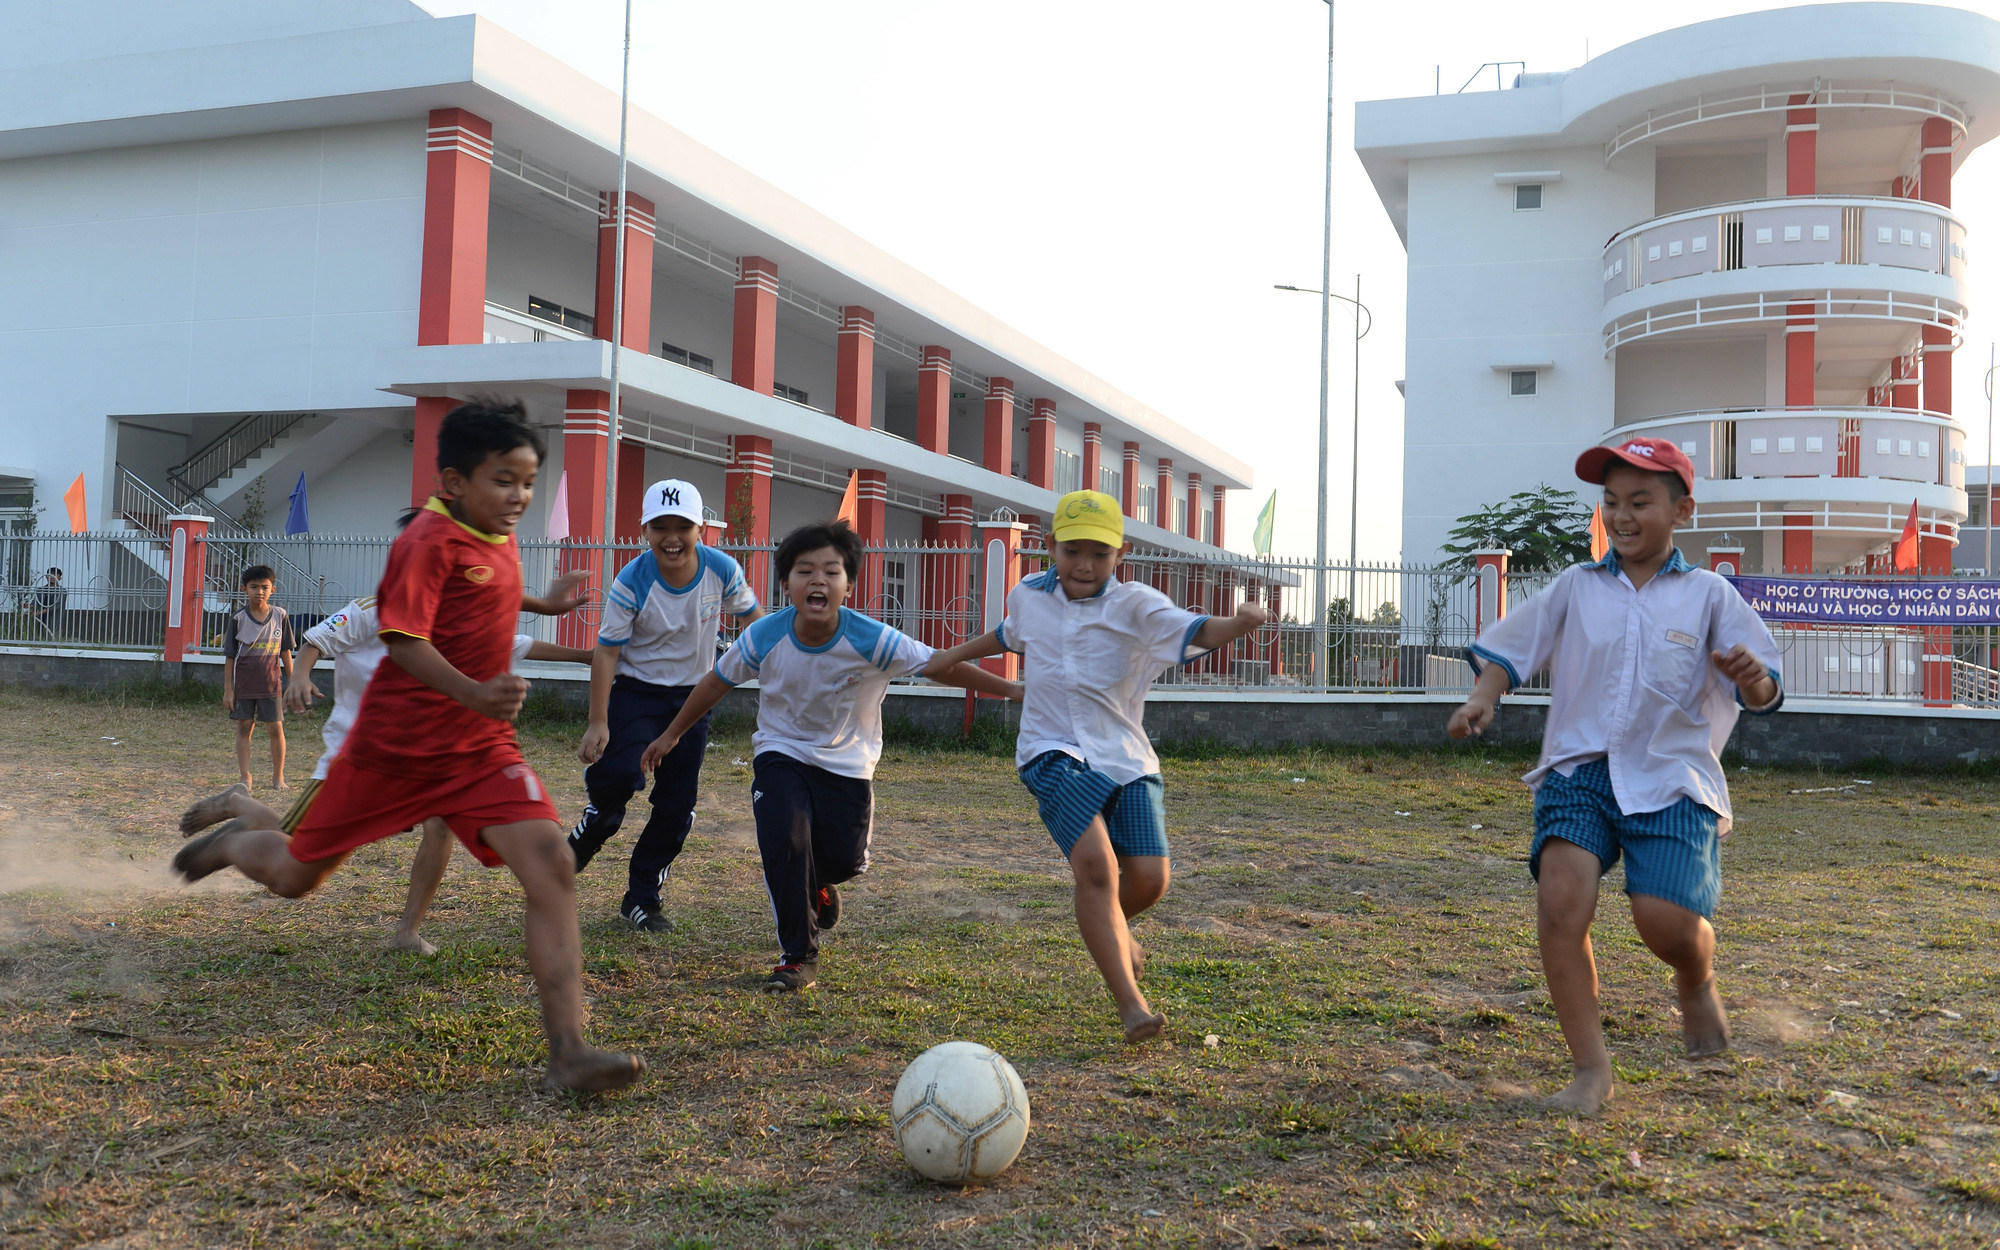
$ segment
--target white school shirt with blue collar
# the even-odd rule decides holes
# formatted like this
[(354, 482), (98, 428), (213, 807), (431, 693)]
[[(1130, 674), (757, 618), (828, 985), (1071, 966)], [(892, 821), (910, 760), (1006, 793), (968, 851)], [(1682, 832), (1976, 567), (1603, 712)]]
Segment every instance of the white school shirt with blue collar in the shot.
[(1710, 654), (1744, 644), (1780, 685), (1776, 699), (1752, 714), (1774, 713), (1783, 703), (1777, 646), (1765, 625), (1726, 578), (1688, 564), (1677, 549), (1645, 586), (1635, 589), (1613, 550), (1599, 561), (1570, 567), (1480, 635), (1469, 654), (1476, 672), (1491, 662), (1506, 670), (1511, 688), (1546, 666), (1551, 673), (1552, 695), (1541, 756), (1524, 781), (1535, 787), (1551, 769), (1567, 776), (1590, 759), (1604, 758), (1619, 808), (1632, 815), (1664, 810), (1685, 796), (1719, 814), (1726, 832), (1732, 812), (1720, 755), (1743, 705), (1736, 687), (1715, 668)]
[(745, 629), (715, 665), (714, 673), (731, 687), (755, 678), (760, 688), (753, 753), (775, 751), (842, 776), (871, 780), (883, 747), (881, 708), (890, 680), (922, 671), (934, 649), (867, 615), (842, 607), (838, 629), (828, 642), (811, 648), (801, 643), (794, 632), (796, 609), (789, 607), (758, 619)]
[(759, 606), (735, 559), (705, 544), (696, 548), (699, 564), (694, 578), (683, 587), (671, 586), (660, 574), (656, 556), (649, 548), (621, 569), (607, 593), (598, 643), (621, 649), (614, 674), (661, 686), (692, 686), (712, 668), (716, 657), (722, 613), (743, 616)]
[(1063, 751), (1124, 786), (1159, 771), (1158, 759), (1143, 728), (1143, 708), (1150, 684), (1168, 669), (1207, 654), (1193, 640), (1208, 616), (1180, 607), (1157, 589), (1139, 582), (1111, 581), (1090, 599), (1070, 600), (1053, 568), (1022, 580), (1008, 595), (1005, 618), (995, 632), (1003, 647), (1023, 655), (1025, 692), (1017, 744), (1017, 768), (1050, 751)]

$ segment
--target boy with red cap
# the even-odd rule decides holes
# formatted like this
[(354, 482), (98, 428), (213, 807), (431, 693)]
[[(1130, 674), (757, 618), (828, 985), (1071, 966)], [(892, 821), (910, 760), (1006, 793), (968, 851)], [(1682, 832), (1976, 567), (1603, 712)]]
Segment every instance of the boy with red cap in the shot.
[(1537, 882), (1538, 939), (1553, 1004), (1575, 1064), (1575, 1079), (1548, 1102), (1557, 1109), (1593, 1113), (1612, 1093), (1612, 1067), (1603, 1037), (1589, 933), (1602, 876), (1623, 857), (1635, 928), (1650, 949), (1674, 969), (1687, 1056), (1700, 1059), (1728, 1049), (1727, 1020), (1714, 983), (1712, 914), (1720, 893), (1718, 839), (1728, 831), (1731, 806), (1719, 756), (1741, 708), (1761, 716), (1783, 704), (1776, 645), (1765, 626), (1726, 579), (1688, 564), (1673, 543), (1673, 531), (1694, 517), (1693, 464), (1671, 441), (1637, 437), (1584, 452), (1575, 465), (1580, 479), (1603, 487), (1602, 517), (1612, 547), (1601, 560), (1573, 566), (1484, 632), (1469, 653), (1478, 678), (1472, 697), (1451, 716), (1447, 730), (1455, 740), (1483, 733), (1502, 694), (1544, 667), (1552, 674), (1552, 696), (1540, 759), (1524, 780), (1534, 789), (1535, 834), (1528, 865)]

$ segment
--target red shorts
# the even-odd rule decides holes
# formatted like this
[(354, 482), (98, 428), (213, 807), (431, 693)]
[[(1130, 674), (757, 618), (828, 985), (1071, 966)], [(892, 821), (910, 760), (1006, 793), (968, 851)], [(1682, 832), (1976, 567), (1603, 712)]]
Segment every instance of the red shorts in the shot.
[(536, 773), (516, 755), (510, 763), (504, 756), (458, 776), (437, 779), (394, 776), (360, 767), (343, 755), (336, 758), (307, 815), (289, 841), (292, 858), (308, 863), (341, 855), (408, 830), (430, 817), (442, 817), (466, 849), (486, 867), (500, 866), (503, 861), (481, 838), (482, 829), (534, 820), (560, 823), (559, 814)]

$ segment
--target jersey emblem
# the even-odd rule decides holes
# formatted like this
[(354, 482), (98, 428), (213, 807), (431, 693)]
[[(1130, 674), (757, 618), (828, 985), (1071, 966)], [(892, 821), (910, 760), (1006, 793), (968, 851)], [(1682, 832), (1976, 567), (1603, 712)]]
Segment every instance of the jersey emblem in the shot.
[(487, 566), (473, 566), (465, 569), (465, 578), (477, 585), (483, 585), (490, 581), (494, 575), (494, 570)]

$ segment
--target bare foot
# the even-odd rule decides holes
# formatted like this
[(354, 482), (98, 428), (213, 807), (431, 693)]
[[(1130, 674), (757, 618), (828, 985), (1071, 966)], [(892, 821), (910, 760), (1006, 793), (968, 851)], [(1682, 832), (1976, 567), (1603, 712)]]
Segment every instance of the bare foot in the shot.
[(582, 1045), (559, 1057), (552, 1056), (542, 1087), (548, 1091), (572, 1090), (582, 1092), (606, 1091), (632, 1085), (645, 1071), (647, 1065), (641, 1056), (616, 1053)]
[(1545, 1100), (1543, 1105), (1549, 1110), (1594, 1116), (1612, 1095), (1613, 1087), (1612, 1073), (1607, 1071), (1580, 1071), (1566, 1088)]
[(185, 843), (172, 861), (172, 869), (190, 883), (198, 881), (213, 873), (229, 866), (229, 862), (216, 845), (226, 836), (249, 827), (249, 821), (233, 819), (210, 831)]
[(243, 788), (246, 793), (250, 792), (253, 787), (253, 779), (250, 774), (245, 773), (240, 775), (238, 784)]
[(1130, 961), (1132, 973), (1135, 982), (1143, 978), (1146, 965), (1146, 957), (1143, 947), (1135, 940), (1130, 940)]
[(415, 933), (406, 933), (398, 931), (389, 943), (393, 949), (413, 953), (427, 957), (435, 956), (437, 951), (436, 947)]
[(277, 778), (273, 784), (273, 789), (281, 791), (285, 791), (290, 789), (289, 784), (282, 778)]
[(1163, 1012), (1153, 1012), (1122, 1021), (1125, 1026), (1124, 1040), (1129, 1044), (1135, 1044), (1159, 1036), (1164, 1030), (1167, 1021)]
[(185, 838), (229, 817), (231, 813), (230, 800), (234, 795), (248, 795), (248, 786), (240, 781), (219, 792), (197, 801), (184, 812), (179, 821), (179, 828)]
[(1680, 999), (1687, 1059), (1707, 1058), (1725, 1053), (1729, 1047), (1729, 1034), (1726, 1014), (1712, 976), (1691, 995)]

